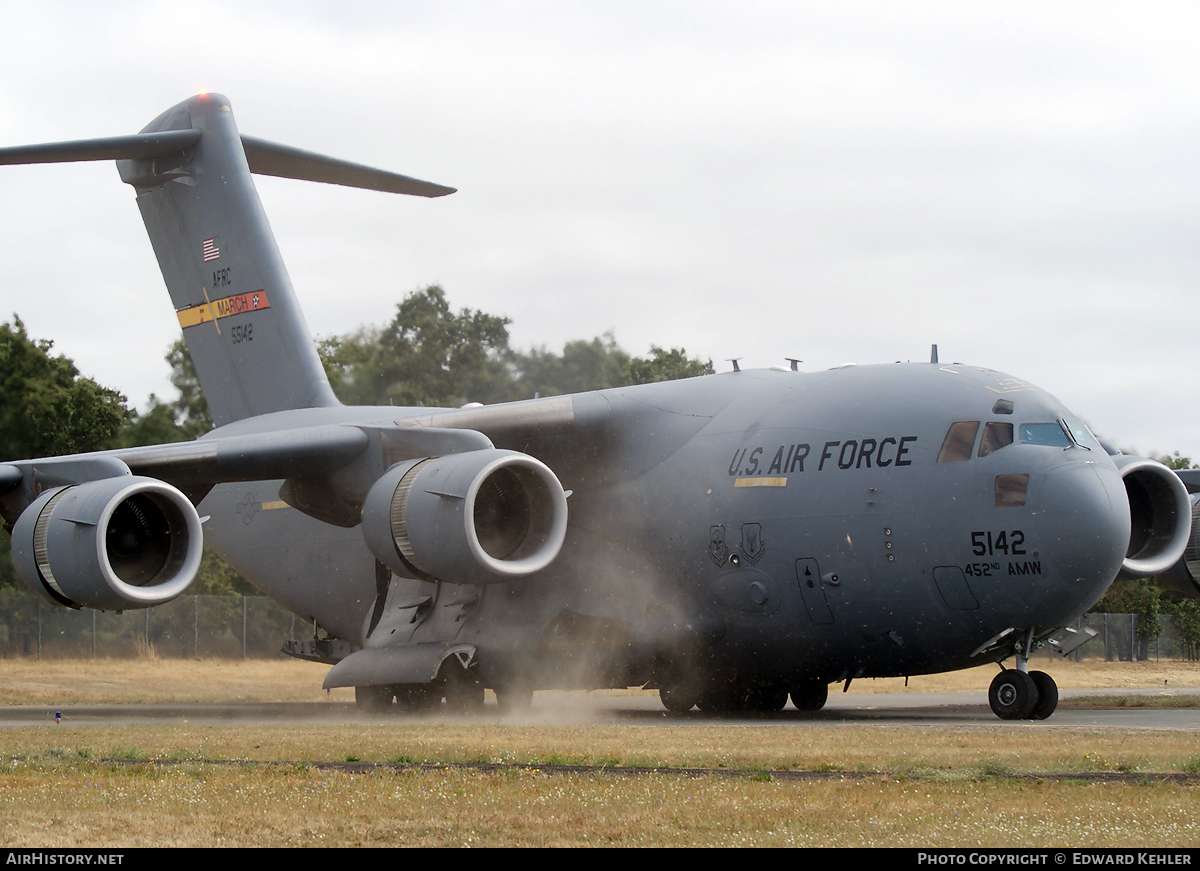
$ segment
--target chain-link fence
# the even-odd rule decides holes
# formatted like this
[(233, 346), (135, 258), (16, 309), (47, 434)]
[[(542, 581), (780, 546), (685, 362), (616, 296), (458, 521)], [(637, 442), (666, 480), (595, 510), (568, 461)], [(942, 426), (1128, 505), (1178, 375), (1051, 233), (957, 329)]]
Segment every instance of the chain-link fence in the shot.
[(1197, 659), (1195, 645), (1179, 618), (1172, 615), (1157, 615), (1162, 632), (1156, 635), (1141, 633), (1142, 618), (1133, 614), (1114, 614), (1088, 614), (1083, 624), (1098, 632), (1098, 636), (1083, 648), (1086, 657), (1100, 658), (1102, 652), (1105, 661), (1143, 661)]
[[(0, 588), (0, 656), (25, 656), (45, 658), (134, 657), (151, 652), (163, 658), (268, 658), (284, 655), (279, 651), (285, 641), (311, 637), (311, 626), (266, 597), (185, 596), (157, 608), (120, 612), (73, 611), (47, 603), (28, 591)], [(1196, 642), (1173, 615), (1159, 615), (1160, 635), (1139, 634), (1139, 616), (1131, 614), (1090, 614), (1076, 622), (1076, 628), (1091, 627), (1098, 635), (1075, 651), (1070, 658), (1117, 661), (1196, 659)], [(1053, 656), (1047, 647), (1036, 656)]]
[(75, 611), (47, 603), (28, 591), (0, 588), (0, 656), (24, 656), (44, 658), (126, 658), (152, 653), (158, 657), (183, 658), (282, 658), (281, 648), (285, 641), (311, 636), (312, 627), (278, 604), (264, 597), (186, 595), (165, 605), (148, 609), (117, 612)]

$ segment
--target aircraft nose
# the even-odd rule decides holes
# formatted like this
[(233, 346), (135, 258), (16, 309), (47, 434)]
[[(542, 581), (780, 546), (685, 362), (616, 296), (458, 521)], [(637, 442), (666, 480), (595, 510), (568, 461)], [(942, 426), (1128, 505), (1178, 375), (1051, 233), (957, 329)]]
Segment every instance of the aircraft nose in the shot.
[[(1071, 617), (1076, 609), (1088, 606), (1105, 591), (1120, 570), (1130, 538), (1131, 521), (1127, 495), (1119, 473), (1115, 467), (1097, 461), (1073, 459), (1047, 471), (1037, 508), (1040, 548), (1045, 563), (1057, 574), (1061, 583), (1051, 584), (1060, 594), (1049, 591), (1045, 605), (1050, 610), (1065, 609), (1058, 619)], [(1038, 622), (1048, 621), (1051, 614), (1038, 614)]]

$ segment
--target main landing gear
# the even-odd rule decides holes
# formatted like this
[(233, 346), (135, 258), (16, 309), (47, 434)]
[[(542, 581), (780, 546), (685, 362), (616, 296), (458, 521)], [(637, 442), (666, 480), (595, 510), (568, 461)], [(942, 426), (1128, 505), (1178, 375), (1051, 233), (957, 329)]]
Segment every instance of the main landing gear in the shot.
[(1056, 709), (1058, 701), (1058, 688), (1052, 677), (1044, 672), (1021, 670), (1026, 663), (1023, 659), (1019, 659), (1018, 668), (1004, 669), (992, 681), (988, 695), (991, 708), (998, 717), (1007, 720), (1018, 720), (1023, 719), (1040, 720), (1048, 718)]

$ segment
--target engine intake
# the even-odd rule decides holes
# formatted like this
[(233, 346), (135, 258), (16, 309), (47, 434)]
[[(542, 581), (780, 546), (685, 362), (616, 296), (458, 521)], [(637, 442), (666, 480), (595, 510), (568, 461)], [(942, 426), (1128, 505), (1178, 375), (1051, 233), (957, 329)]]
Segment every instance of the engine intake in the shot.
[(162, 481), (136, 476), (122, 476), (47, 490), (25, 509), (15, 524), (12, 539), (12, 559), (19, 578), (37, 592), (66, 607), (120, 610), (152, 607), (175, 599), (190, 585), (198, 569), (202, 550), (202, 528), (195, 508), (181, 492)]
[(514, 580), (544, 569), (555, 559), (565, 538), (567, 519), (566, 494), (554, 473), (537, 459), (518, 452), (490, 449), (408, 461), (393, 466), (373, 485), (363, 505), (362, 524), (364, 538), (377, 559), (402, 576), (427, 576), (455, 583), (476, 584)]
[(1131, 534), (1121, 574), (1134, 577), (1146, 577), (1166, 572), (1179, 561), (1188, 545), (1192, 523), (1192, 508), (1186, 488), (1177, 475), (1160, 463), (1145, 458), (1119, 456), (1115, 459), (1126, 489), (1131, 515)]

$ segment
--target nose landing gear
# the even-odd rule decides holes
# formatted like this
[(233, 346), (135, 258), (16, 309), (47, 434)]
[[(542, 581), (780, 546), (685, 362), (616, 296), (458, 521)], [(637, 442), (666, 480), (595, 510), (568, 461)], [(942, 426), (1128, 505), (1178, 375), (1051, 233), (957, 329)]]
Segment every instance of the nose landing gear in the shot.
[(1017, 668), (1004, 669), (992, 681), (988, 694), (990, 707), (999, 718), (1009, 720), (1018, 720), (1022, 719), (1041, 720), (1048, 718), (1055, 711), (1058, 701), (1058, 688), (1052, 677), (1043, 671), (1027, 671), (1027, 656), (1017, 653)]

